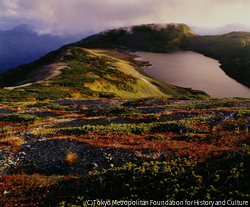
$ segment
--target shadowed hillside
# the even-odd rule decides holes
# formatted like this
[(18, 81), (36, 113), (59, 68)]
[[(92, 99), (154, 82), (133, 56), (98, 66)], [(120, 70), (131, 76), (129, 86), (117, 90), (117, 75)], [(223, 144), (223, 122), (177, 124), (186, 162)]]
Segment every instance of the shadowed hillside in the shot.
[(128, 27), (111, 30), (107, 31), (91, 36), (77, 43), (75, 45), (90, 48), (112, 48), (121, 46), (125, 46), (133, 49), (145, 51), (158, 52), (168, 52), (185, 48), (189, 45), (191, 37), (197, 36), (187, 25), (183, 24), (147, 24), (149, 25), (144, 25)]
[(202, 36), (196, 37), (192, 39), (192, 43), (189, 48), (189, 49), (203, 54), (210, 57), (217, 59), (221, 63), (221, 67), (226, 73), (229, 76), (241, 83), (249, 87), (250, 87), (250, 83), (249, 79), (250, 73), (250, 44), (249, 46), (250, 38), (250, 32), (232, 32), (227, 34), (222, 35), (210, 36)]

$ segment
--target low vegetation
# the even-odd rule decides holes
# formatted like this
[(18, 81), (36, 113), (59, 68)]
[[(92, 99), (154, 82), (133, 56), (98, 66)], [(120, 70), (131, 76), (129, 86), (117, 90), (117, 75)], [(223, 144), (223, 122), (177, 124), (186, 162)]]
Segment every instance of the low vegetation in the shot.
[[(50, 174), (42, 169), (17, 166), (7, 174), (1, 174), (0, 179), (0, 201), (6, 206), (22, 205), (35, 206), (87, 206), (86, 200), (102, 200), (106, 202), (114, 202), (114, 200), (133, 201), (140, 200), (146, 202), (153, 200), (163, 200), (183, 202), (187, 200), (225, 201), (249, 201), (250, 192), (249, 173), (250, 168), (249, 127), (250, 99), (209, 99), (201, 100), (198, 95), (196, 100), (192, 96), (190, 100), (172, 100), (164, 98), (148, 98), (126, 101), (120, 104), (113, 106), (98, 107), (96, 101), (89, 102), (83, 110), (72, 102), (63, 106), (63, 101), (55, 103), (50, 101), (33, 103), (27, 102), (11, 102), (1, 106), (1, 110), (6, 110), (7, 114), (1, 114), (0, 121), (0, 148), (11, 147), (9, 153), (15, 155), (23, 152), (22, 145), (27, 146), (28, 140), (24, 134), (29, 130), (46, 125), (50, 127), (38, 133), (34, 132), (29, 135), (35, 137), (46, 136), (48, 140), (75, 140), (81, 145), (90, 146), (100, 151), (108, 149), (113, 151), (122, 149), (130, 153), (135, 153), (139, 162), (135, 163), (131, 162), (119, 166), (119, 162), (103, 170), (94, 170), (87, 173), (66, 175), (60, 174)], [(61, 155), (64, 163), (72, 168), (79, 163), (80, 156), (77, 150), (69, 148), (65, 155)], [(80, 123), (93, 120), (99, 123), (90, 125), (85, 124), (79, 127), (65, 127), (50, 124), (58, 121), (67, 123), (68, 118), (74, 119)], [(49, 114), (44, 118), (38, 118), (43, 113)], [(151, 161), (147, 161), (150, 157)]]

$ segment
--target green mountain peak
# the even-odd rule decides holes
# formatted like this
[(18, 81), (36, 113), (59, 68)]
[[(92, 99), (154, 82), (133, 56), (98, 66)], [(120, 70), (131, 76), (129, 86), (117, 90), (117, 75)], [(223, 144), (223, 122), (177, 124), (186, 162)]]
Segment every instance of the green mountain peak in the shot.
[(75, 45), (88, 48), (110, 48), (119, 47), (123, 46), (138, 50), (148, 51), (155, 52), (170, 52), (176, 50), (185, 49), (189, 44), (191, 38), (197, 36), (187, 25), (183, 24), (142, 24), (142, 25), (126, 27), (110, 30), (104, 31), (95, 35), (93, 35), (76, 43)]

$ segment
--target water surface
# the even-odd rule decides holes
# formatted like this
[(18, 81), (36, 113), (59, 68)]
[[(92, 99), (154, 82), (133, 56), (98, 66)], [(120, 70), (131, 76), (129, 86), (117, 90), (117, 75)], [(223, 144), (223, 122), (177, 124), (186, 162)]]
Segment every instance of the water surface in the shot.
[(164, 53), (136, 52), (134, 53), (139, 56), (136, 60), (149, 61), (152, 66), (148, 67), (143, 67), (143, 70), (148, 74), (167, 83), (178, 86), (189, 88), (196, 90), (201, 90), (207, 93), (212, 97), (243, 97), (250, 98), (250, 88), (247, 87), (239, 83), (225, 74), (225, 73), (220, 67), (218, 60), (203, 56), (204, 55), (195, 52), (189, 51), (179, 51), (168, 54)]

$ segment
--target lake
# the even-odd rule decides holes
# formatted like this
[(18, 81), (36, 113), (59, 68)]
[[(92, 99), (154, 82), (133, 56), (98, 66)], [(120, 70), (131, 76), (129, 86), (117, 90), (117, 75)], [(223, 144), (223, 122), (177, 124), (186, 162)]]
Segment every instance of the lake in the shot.
[(247, 87), (239, 83), (225, 74), (225, 73), (220, 67), (218, 60), (210, 58), (198, 53), (190, 51), (179, 51), (171, 53), (159, 53), (141, 52), (139, 51), (134, 53), (139, 56), (136, 60), (149, 61), (152, 66), (148, 67), (143, 67), (143, 70), (149, 75), (170, 84), (183, 87), (190, 88), (197, 90), (201, 90), (207, 93), (212, 97), (217, 97), (221, 98), (226, 97), (241, 97), (250, 98), (250, 88)]

